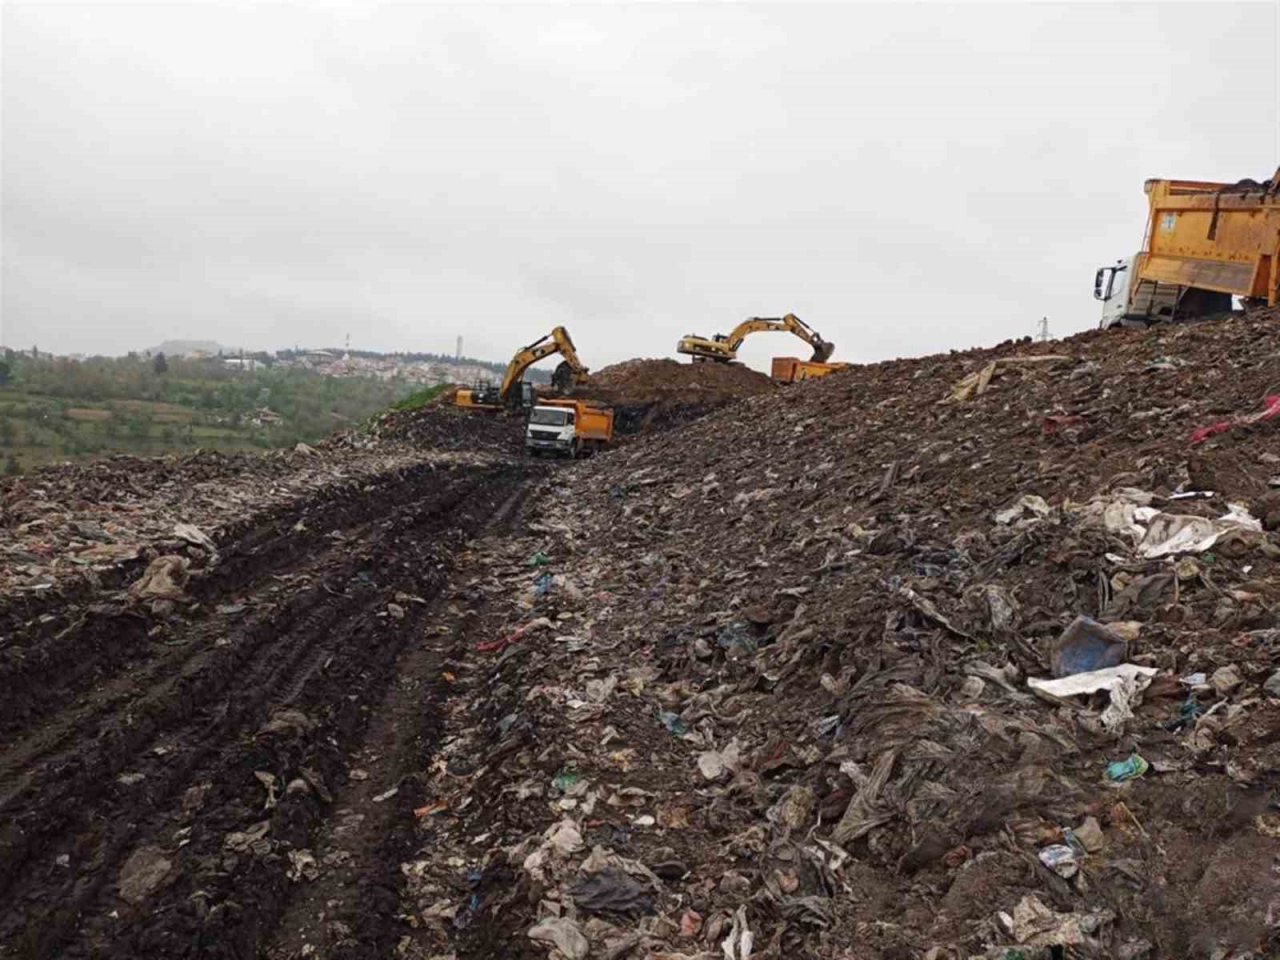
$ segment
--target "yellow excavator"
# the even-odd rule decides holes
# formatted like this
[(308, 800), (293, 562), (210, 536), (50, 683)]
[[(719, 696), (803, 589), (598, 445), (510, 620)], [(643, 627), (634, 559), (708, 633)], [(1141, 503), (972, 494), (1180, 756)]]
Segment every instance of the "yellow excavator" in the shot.
[(836, 347), (826, 340), (792, 313), (780, 318), (750, 318), (737, 325), (728, 335), (716, 334), (711, 339), (692, 334), (680, 339), (676, 350), (682, 354), (690, 355), (695, 361), (712, 361), (726, 363), (734, 361), (741, 346), (748, 334), (765, 331), (789, 331), (810, 345), (813, 350), (812, 363), (822, 363), (829, 359)]
[(567, 330), (562, 326), (557, 326), (551, 332), (517, 351), (507, 367), (501, 385), (458, 389), (455, 400), (456, 406), (477, 410), (497, 410), (529, 400), (516, 387), (521, 384), (524, 372), (535, 363), (555, 353), (561, 354), (562, 360), (552, 373), (552, 385), (554, 390), (561, 393), (589, 382), (589, 371), (581, 362)]

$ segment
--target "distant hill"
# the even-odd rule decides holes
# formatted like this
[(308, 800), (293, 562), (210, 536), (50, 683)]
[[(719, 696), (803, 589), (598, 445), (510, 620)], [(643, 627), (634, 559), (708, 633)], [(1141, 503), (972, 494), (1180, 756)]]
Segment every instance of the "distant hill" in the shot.
[(223, 346), (213, 341), (187, 340), (174, 339), (176, 340), (166, 340), (157, 346), (150, 348), (145, 352), (152, 354), (163, 353), (167, 356), (185, 356), (197, 353), (202, 353), (215, 355), (222, 351), (228, 354), (239, 352)]

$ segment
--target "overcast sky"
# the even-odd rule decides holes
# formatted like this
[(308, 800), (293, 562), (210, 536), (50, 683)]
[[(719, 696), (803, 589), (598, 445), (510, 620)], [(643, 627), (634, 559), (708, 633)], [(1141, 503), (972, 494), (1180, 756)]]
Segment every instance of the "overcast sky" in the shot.
[[(1267, 179), (1278, 165), (1277, 5), (906, 5), (902, 6), (682, 5), (470, 7), (404, 6), (3, 6), (3, 296), (0, 344), (61, 352), (125, 352), (179, 336), (254, 348), (340, 344), (383, 350), (451, 351), (460, 333), (468, 354), (500, 360), (560, 322), (569, 327), (588, 366), (671, 353), (680, 335), (726, 330), (745, 316), (796, 313), (837, 344), (836, 360), (871, 360), (984, 344), (1033, 333), (1043, 314), (1058, 336), (1094, 326), (1093, 269), (1139, 248), (1145, 216), (1144, 178)], [(753, 365), (804, 351), (799, 341), (774, 333), (752, 338), (743, 354)]]

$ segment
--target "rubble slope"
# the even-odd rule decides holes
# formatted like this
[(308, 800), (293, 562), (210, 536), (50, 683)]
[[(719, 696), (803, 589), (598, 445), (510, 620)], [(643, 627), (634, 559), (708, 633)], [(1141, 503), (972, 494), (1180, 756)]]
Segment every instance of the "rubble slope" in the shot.
[[(453, 667), (457, 695), (426, 785), (418, 857), (406, 865), (407, 955), (511, 956), (850, 957), (1102, 956), (1256, 957), (1273, 947), (1280, 825), (1275, 809), (1280, 726), (1277, 611), (1280, 456), (1278, 329), (1261, 318), (1110, 334), (868, 365), (732, 405), (680, 430), (645, 438), (548, 481), (524, 536), (482, 543), (454, 602), (484, 597), (486, 638)], [(1049, 678), (1058, 639), (1080, 614), (1091, 616), (1139, 680), (1090, 696), (1037, 697), (1027, 679)]]

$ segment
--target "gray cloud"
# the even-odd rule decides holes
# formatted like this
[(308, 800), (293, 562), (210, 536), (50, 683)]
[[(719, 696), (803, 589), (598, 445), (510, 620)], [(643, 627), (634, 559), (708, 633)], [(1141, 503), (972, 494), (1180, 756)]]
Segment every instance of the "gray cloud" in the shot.
[[(635, 355), (668, 355), (680, 334), (726, 329), (743, 316), (798, 312), (855, 361), (964, 346), (1031, 333), (1042, 314), (1061, 335), (1093, 326), (1092, 269), (1140, 245), (1146, 177), (1267, 177), (1277, 161), (1273, 5), (1206, 5), (797, 6), (643, 5), (600, 7), (6, 6), (3, 39), (3, 294), (0, 343), (57, 350), (120, 352), (173, 336), (266, 348), (342, 341), (380, 349), (449, 349), (460, 332), (472, 352), (499, 358), (563, 321), (593, 367)], [(757, 366), (800, 345), (765, 336), (749, 342), (744, 355)]]

